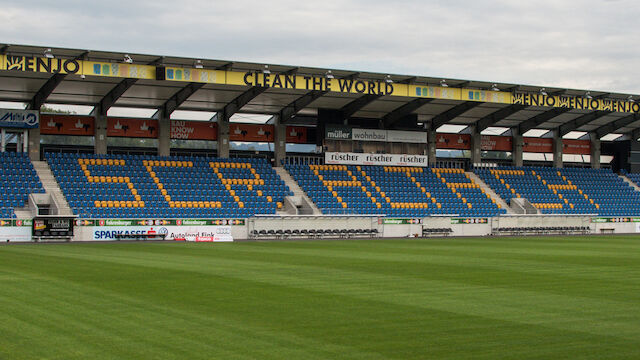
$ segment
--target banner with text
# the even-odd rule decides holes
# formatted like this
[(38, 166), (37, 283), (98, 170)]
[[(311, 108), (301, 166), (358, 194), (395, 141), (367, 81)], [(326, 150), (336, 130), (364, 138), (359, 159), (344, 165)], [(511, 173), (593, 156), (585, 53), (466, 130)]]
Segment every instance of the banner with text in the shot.
[(369, 129), (354, 128), (343, 126), (327, 125), (325, 131), (325, 138), (328, 140), (344, 140), (367, 141), (392, 142), (411, 143), (427, 143), (427, 133), (422, 131), (407, 131), (391, 130)]
[(407, 166), (424, 167), (428, 166), (428, 157), (421, 155), (391, 154), (376, 154), (354, 153), (330, 152), (325, 152), (325, 164), (332, 164), (363, 165), (375, 165), (398, 166)]
[(449, 149), (466, 150), (470, 150), (471, 146), (471, 138), (469, 134), (458, 134), (444, 133), (440, 133), (436, 135), (436, 149)]
[(21, 128), (37, 128), (39, 124), (39, 111), (35, 110), (7, 109), (0, 109), (0, 127)]
[(542, 153), (553, 153), (553, 139), (549, 138), (541, 138), (523, 137), (523, 152)]
[(195, 82), (249, 87), (254, 86), (311, 91), (324, 91), (357, 94), (370, 94), (388, 96), (417, 97), (463, 101), (472, 101), (507, 104), (517, 104), (529, 106), (560, 107), (587, 110), (600, 110), (629, 113), (640, 113), (640, 103), (623, 100), (597, 99), (578, 96), (550, 96), (537, 93), (513, 93), (509, 92), (422, 85), (410, 85), (391, 82), (385, 79), (329, 78), (324, 74), (308, 75), (283, 74), (259, 70), (249, 72), (202, 69), (187, 67), (168, 67), (119, 62), (100, 62), (74, 59), (35, 57), (8, 54), (0, 56), (0, 70), (45, 73), (57, 73), (155, 80), (158, 73), (167, 81)]
[(217, 140), (217, 123), (213, 122), (199, 121), (194, 121), (172, 120), (170, 133), (171, 139), (196, 140)]
[(481, 151), (504, 151), (511, 152), (513, 149), (512, 137), (508, 136), (492, 136), (483, 135), (481, 138)]
[(274, 142), (274, 125), (239, 124), (235, 123), (229, 125), (229, 135), (230, 141), (251, 142)]
[(630, 113), (640, 113), (640, 103), (623, 100), (615, 100), (588, 98), (584, 97), (564, 96), (549, 96), (536, 93), (515, 93), (513, 96), (513, 104), (517, 104), (529, 106), (555, 107), (586, 110), (599, 110)]
[(45, 114), (41, 115), (40, 132), (41, 134), (52, 135), (61, 135), (84, 136), (93, 136), (95, 131), (94, 124), (94, 118), (90, 116), (60, 115)]
[(114, 137), (123, 137), (146, 138), (157, 138), (158, 133), (158, 121), (154, 119), (117, 118), (107, 118), (107, 136)]
[(286, 129), (286, 142), (288, 143), (307, 144), (309, 141), (308, 131), (307, 127), (297, 126), (288, 126)]
[(590, 140), (583, 140), (563, 139), (563, 154), (567, 154), (590, 155), (591, 145)]
[(164, 234), (166, 240), (217, 241), (233, 241), (231, 234), (231, 226), (210, 226), (204, 225), (202, 226), (97, 226), (91, 228), (92, 239), (99, 241), (107, 241), (118, 240), (118, 236), (127, 235), (149, 235)]

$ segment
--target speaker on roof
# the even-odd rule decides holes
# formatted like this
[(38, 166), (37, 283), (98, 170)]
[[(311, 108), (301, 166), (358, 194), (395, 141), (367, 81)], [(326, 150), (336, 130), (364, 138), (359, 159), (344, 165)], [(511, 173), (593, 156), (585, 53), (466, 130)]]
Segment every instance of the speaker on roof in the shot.
[(167, 69), (163, 66), (157, 66), (156, 69), (156, 80), (165, 80), (165, 75), (166, 71), (164, 70)]

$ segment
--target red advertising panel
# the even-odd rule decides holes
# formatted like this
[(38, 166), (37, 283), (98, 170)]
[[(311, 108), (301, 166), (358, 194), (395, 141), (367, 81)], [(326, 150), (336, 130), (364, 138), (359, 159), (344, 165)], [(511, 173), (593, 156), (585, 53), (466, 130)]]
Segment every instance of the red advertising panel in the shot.
[(590, 155), (590, 140), (583, 140), (563, 139), (563, 153), (568, 154)]
[(247, 124), (243, 124), (231, 123), (229, 130), (230, 140), (233, 141), (256, 142), (273, 142), (274, 136), (274, 129), (273, 125)]
[(549, 138), (541, 138), (523, 137), (523, 152), (542, 153), (553, 153), (553, 139)]
[(213, 122), (195, 121), (172, 120), (170, 134), (171, 139), (206, 140), (217, 140), (217, 123)]
[(471, 139), (469, 134), (457, 134), (441, 133), (436, 135), (436, 148), (441, 149), (451, 149), (470, 150), (470, 145)]
[(508, 136), (481, 136), (481, 150), (486, 151), (512, 151), (513, 147), (512, 142), (512, 137)]
[(65, 135), (88, 136), (93, 136), (95, 131), (94, 126), (94, 118), (89, 116), (85, 116), (42, 114), (40, 118), (40, 133), (48, 135)]
[(158, 121), (154, 119), (143, 119), (121, 118), (107, 118), (107, 136), (114, 137), (123, 137), (146, 138), (157, 138), (158, 126)]
[(308, 141), (307, 128), (298, 126), (288, 126), (286, 129), (286, 143), (293, 143), (306, 144)]

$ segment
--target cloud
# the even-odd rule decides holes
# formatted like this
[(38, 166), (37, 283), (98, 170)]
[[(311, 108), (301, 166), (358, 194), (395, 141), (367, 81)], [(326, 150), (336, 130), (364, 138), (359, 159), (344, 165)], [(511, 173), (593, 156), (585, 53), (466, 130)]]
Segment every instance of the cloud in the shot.
[(136, 1), (83, 2), (62, 0), (54, 2), (32, 1), (7, 5), (0, 14), (0, 38), (6, 42), (155, 54), (347, 69), (351, 70), (538, 85), (542, 86), (640, 93), (637, 81), (640, 71), (635, 64), (640, 55), (634, 39), (640, 3), (631, 0), (603, 1), (594, 0), (576, 1), (539, 0), (534, 2), (500, 1), (433, 1), (329, 0), (322, 2), (279, 0), (259, 2), (245, 0), (225, 1)]

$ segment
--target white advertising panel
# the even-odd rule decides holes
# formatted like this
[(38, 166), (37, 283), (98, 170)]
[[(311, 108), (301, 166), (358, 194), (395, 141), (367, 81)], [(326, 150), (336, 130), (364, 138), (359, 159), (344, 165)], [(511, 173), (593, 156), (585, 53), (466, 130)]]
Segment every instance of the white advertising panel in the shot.
[(428, 156), (420, 155), (392, 154), (376, 154), (354, 153), (330, 152), (325, 152), (325, 164), (336, 164), (359, 165), (372, 165), (395, 166), (409, 166), (424, 167), (428, 166)]
[(359, 141), (376, 141), (387, 142), (387, 130), (372, 129), (368, 129), (352, 128), (352, 139)]
[(10, 227), (0, 227), (0, 241), (5, 242), (27, 242), (32, 240), (32, 231), (30, 227), (20, 226), (12, 226)]
[(415, 143), (427, 143), (427, 133), (419, 131), (402, 131), (389, 130), (387, 133), (387, 141), (390, 142)]

